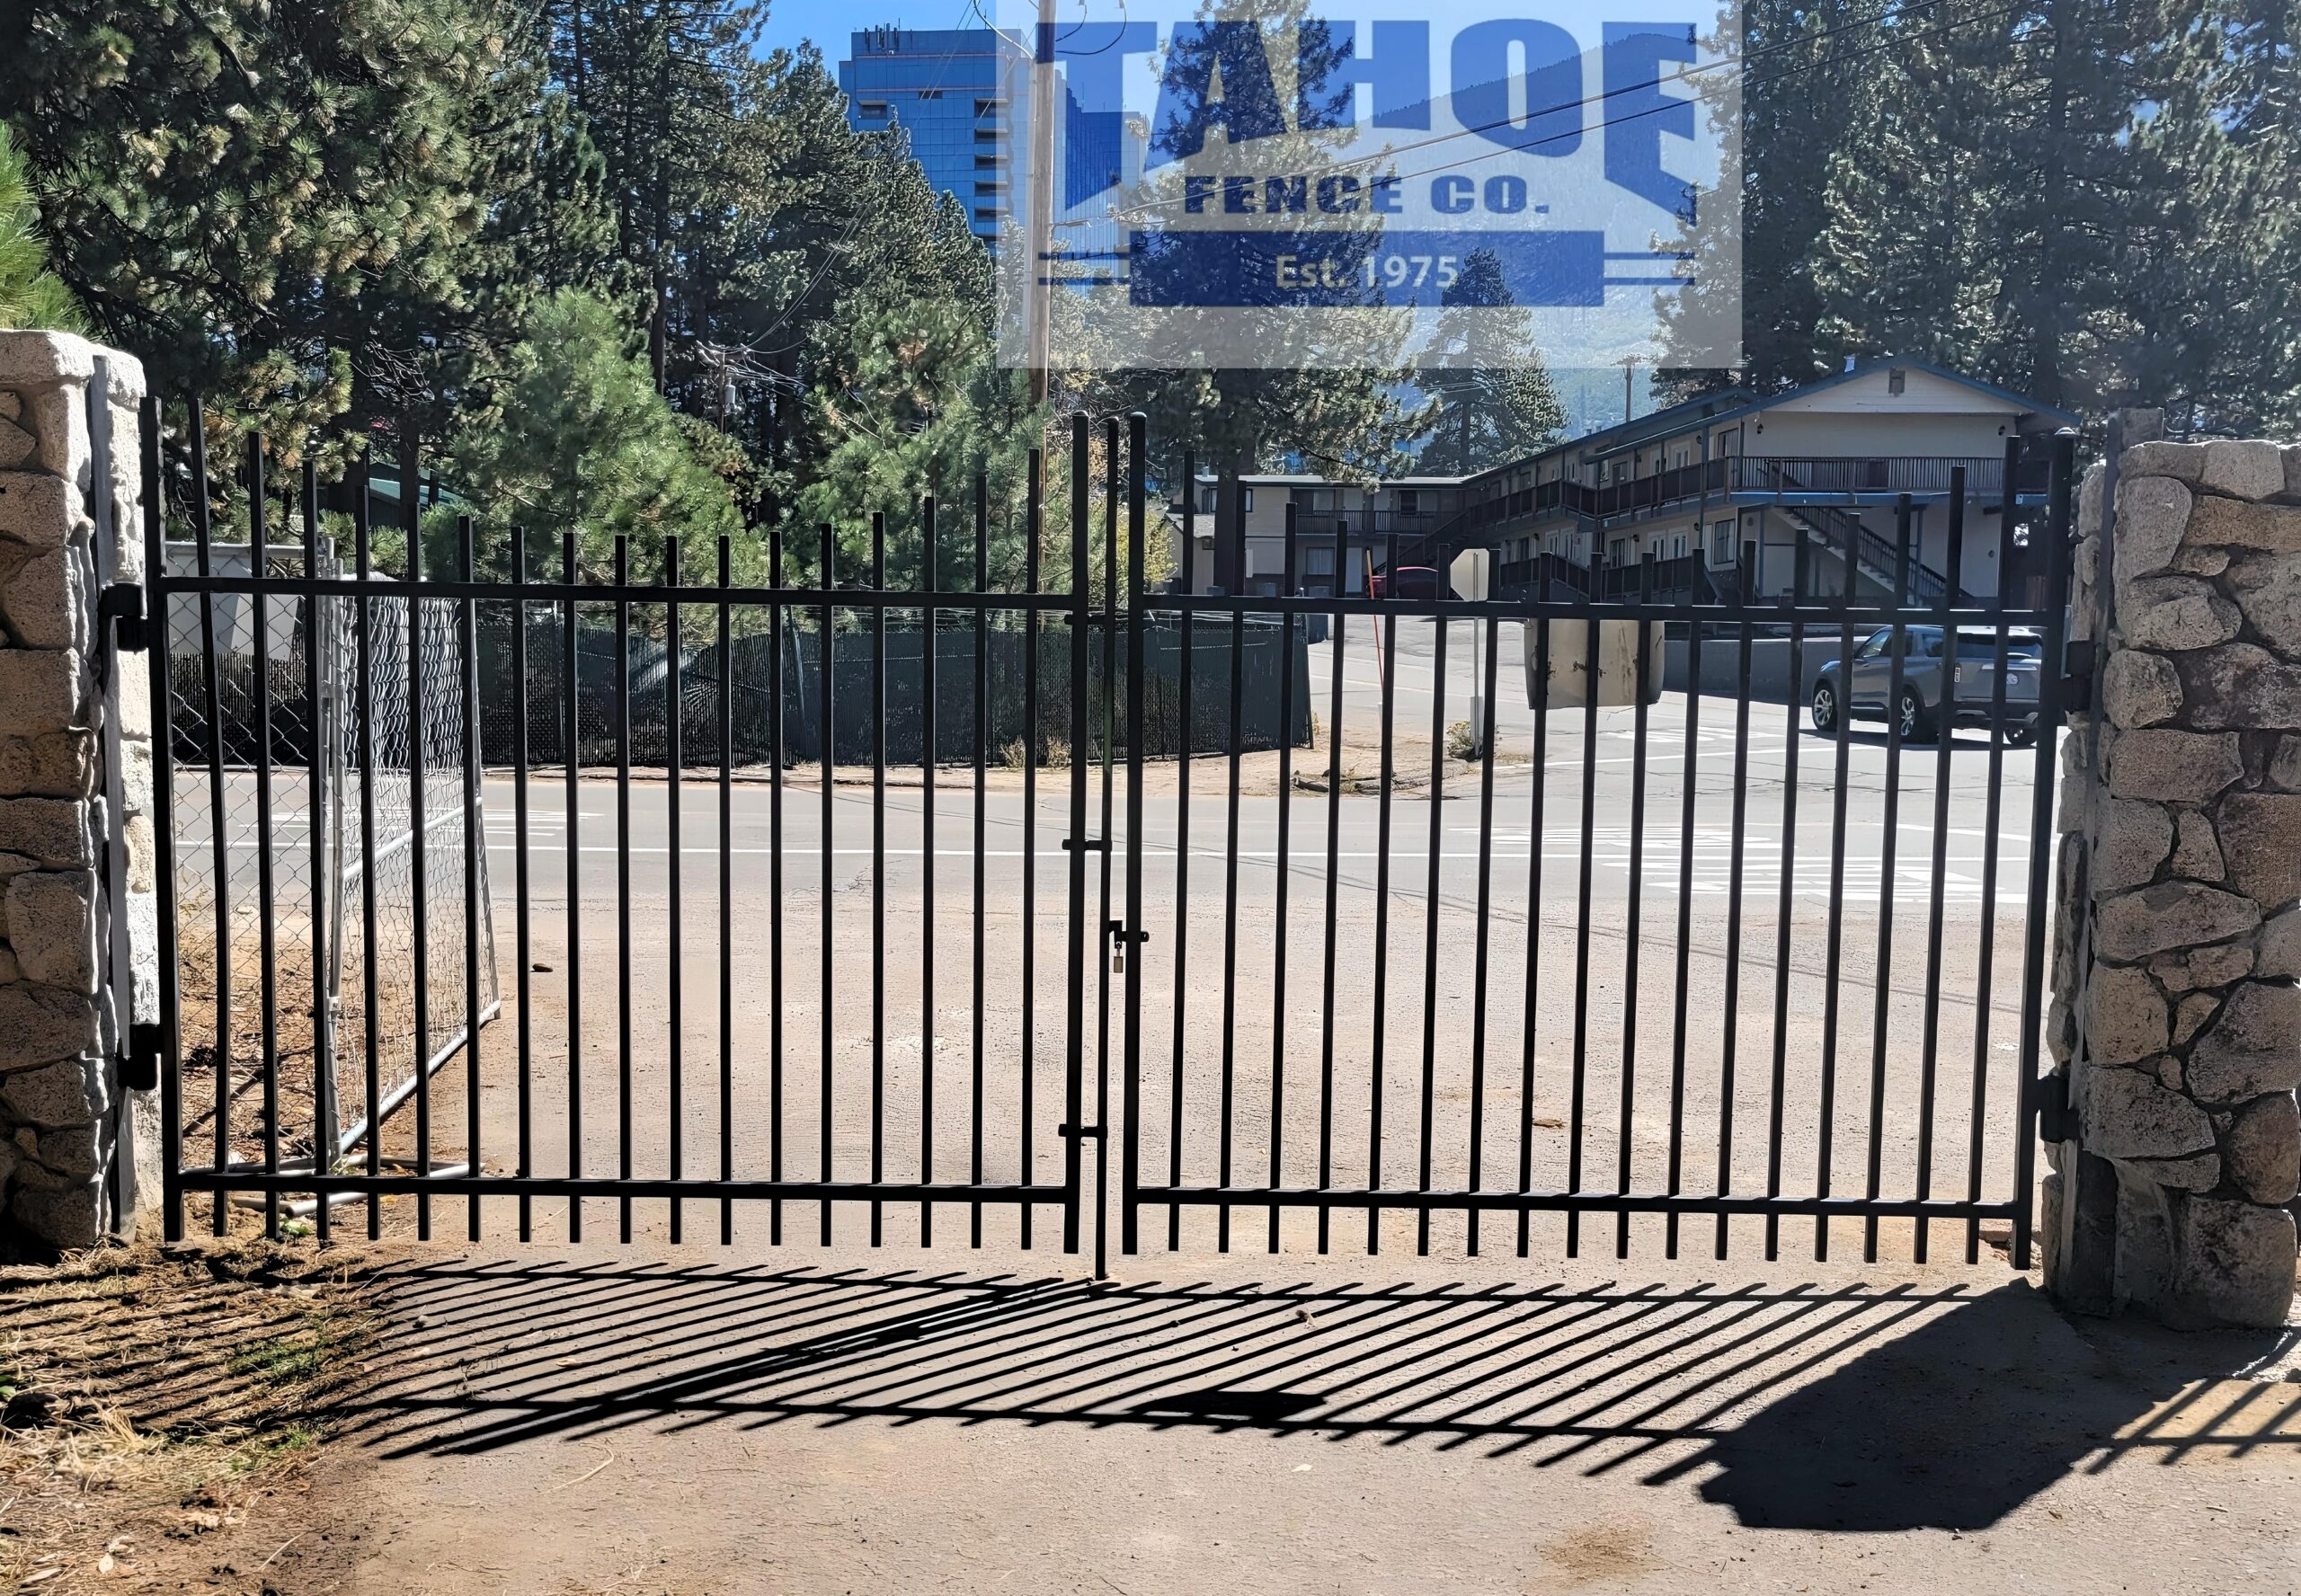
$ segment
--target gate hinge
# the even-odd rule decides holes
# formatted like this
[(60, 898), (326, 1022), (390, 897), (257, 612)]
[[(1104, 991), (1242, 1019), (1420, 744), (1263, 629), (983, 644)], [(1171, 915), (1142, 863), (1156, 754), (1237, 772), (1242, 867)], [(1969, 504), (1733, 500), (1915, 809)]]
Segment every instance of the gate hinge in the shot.
[(1065, 837), (1061, 845), (1064, 851), (1079, 850), (1089, 852), (1105, 851), (1107, 847), (1105, 839), (1097, 838), (1076, 838)]
[(1147, 944), (1150, 938), (1148, 929), (1129, 931), (1123, 920), (1115, 919), (1106, 922), (1106, 934), (1111, 940), (1121, 943)]
[(1066, 1123), (1057, 1126), (1058, 1135), (1067, 1138), (1075, 1136), (1100, 1140), (1106, 1137), (1106, 1128), (1101, 1125), (1073, 1127)]
[(2038, 1086), (2038, 1128), (2040, 1139), (2050, 1144), (2077, 1139), (2079, 1129), (2069, 1098), (2070, 1076), (2066, 1070), (2059, 1070), (2040, 1079)]
[(131, 1090), (150, 1090), (159, 1086), (161, 1055), (164, 1050), (164, 1033), (162, 1026), (156, 1023), (137, 1022), (129, 1025), (127, 1050), (121, 1060), (121, 1083)]
[(2096, 645), (2092, 640), (2071, 640), (2065, 644), (2064, 674), (2060, 687), (2063, 706), (2066, 711), (2086, 711), (2092, 709), (2094, 684), (2098, 668)]
[(125, 652), (142, 652), (147, 646), (147, 630), (142, 585), (125, 582), (107, 586), (98, 598), (97, 620), (100, 627), (107, 619), (114, 623), (117, 646)]

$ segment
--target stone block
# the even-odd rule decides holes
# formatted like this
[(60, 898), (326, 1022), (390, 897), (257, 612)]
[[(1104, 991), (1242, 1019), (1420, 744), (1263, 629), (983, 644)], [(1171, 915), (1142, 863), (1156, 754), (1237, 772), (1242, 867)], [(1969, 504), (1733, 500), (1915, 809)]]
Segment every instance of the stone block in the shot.
[(102, 1237), (98, 1184), (91, 1178), (61, 1190), (22, 1189), (14, 1194), (9, 1209), (14, 1225), (35, 1240), (61, 1253), (92, 1246)]
[(2252, 973), (2254, 966), (2254, 951), (2248, 942), (2239, 941), (2191, 949), (2187, 955), (2186, 962), (2189, 984), (2193, 989), (2221, 987)]
[(2172, 1212), (2174, 1264), (2171, 1284), (2172, 1307), (2179, 1316), (2231, 1325), (2281, 1329), (2295, 1291), (2296, 1228), (2293, 1217), (2283, 1210), (2199, 1196), (2179, 1198)]
[(41, 983), (93, 995), (97, 978), (97, 883), (93, 871), (22, 873), (9, 879), (5, 894), (8, 941), (27, 977)]
[(2203, 477), (2208, 445), (2153, 441), (2139, 443), (2127, 448), (2119, 458), (2120, 479), (2156, 476), (2171, 477), (2193, 485)]
[(2270, 786), (2287, 792), (2301, 792), (2301, 736), (2288, 736), (2280, 739), (2264, 770), (2264, 778)]
[[(97, 347), (76, 334), (58, 332), (10, 330), (0, 332), (0, 387), (21, 389), (76, 381), (84, 384), (92, 377)], [(141, 383), (141, 364), (131, 359), (126, 363), (136, 368), (137, 381)], [(116, 386), (121, 377), (116, 365), (123, 357), (114, 356)]]
[(2208, 1152), (2178, 1158), (2119, 1160), (2120, 1171), (2137, 1174), (2155, 1185), (2187, 1192), (2208, 1192), (2221, 1183), (2224, 1161), (2218, 1153)]
[(2101, 965), (2094, 968), (2085, 988), (2085, 1034), (2091, 1060), (2094, 1064), (2110, 1067), (2133, 1065), (2163, 1052), (2170, 1044), (2169, 1016), (2166, 1000), (2146, 971), (2137, 967)]
[(2190, 949), (2248, 934), (2260, 924), (2261, 913), (2252, 900), (2194, 882), (2169, 881), (2110, 899), (2098, 910), (2094, 931), (2096, 952), (2106, 960), (2133, 963), (2170, 949)]
[(2252, 793), (2230, 794), (2222, 800), (2217, 811), (2217, 830), (2230, 884), (2269, 912), (2280, 909), (2301, 897), (2301, 794)]
[(0, 736), (29, 737), (63, 731), (81, 722), (89, 682), (83, 667), (83, 656), (76, 651), (0, 648)]
[[(2267, 650), (2250, 643), (2234, 642), (2180, 655), (2178, 674), (2182, 699), (2181, 723), (2201, 730), (2263, 730), (2301, 728), (2301, 664), (2285, 663)], [(2135, 656), (2129, 653), (2113, 657), (2111, 664)]]
[(2163, 728), (2150, 728), (2122, 732), (2109, 748), (2106, 766), (2110, 793), (2116, 796), (2187, 804), (2204, 803), (2243, 777), (2245, 771), (2236, 734), (2196, 732)]
[[(2181, 998), (2175, 1011), (2172, 1038), (2175, 1049), (2184, 1048), (2208, 1023), (2218, 1007), (2219, 998), (2211, 993), (2195, 992)], [(2175, 1090), (2185, 1089), (2177, 1060), (2169, 1058), (2161, 1063), (2160, 1080)], [(2170, 1063), (2174, 1067), (2170, 1072), (2163, 1067)]]
[(2261, 638), (2288, 659), (2301, 660), (2301, 559), (2253, 557), (2234, 562), (2225, 577), (2225, 587), (2244, 619)]
[(2146, 475), (2121, 480), (2119, 490), (2113, 576), (2118, 584), (2165, 571), (2181, 546), (2192, 509), (2192, 493), (2180, 481), (2163, 475)]
[(2208, 648), (2237, 637), (2244, 621), (2238, 607), (2204, 579), (2164, 574), (2119, 584), (2117, 591), (2116, 619), (2129, 648), (2177, 651)]
[(111, 1104), (102, 1081), (102, 1063), (90, 1057), (73, 1057), (37, 1068), (0, 1076), (0, 1104), (19, 1121), (44, 1130), (97, 1122)]
[(2133, 647), (2111, 653), (2102, 675), (2103, 708), (2111, 723), (2121, 728), (2144, 727), (2172, 720), (2181, 713), (2183, 699), (2182, 678), (2172, 658)]
[(0, 737), (0, 796), (37, 795), (67, 798), (91, 796), (95, 789), (95, 740), (91, 733), (65, 732), (29, 738)]
[(93, 493), (91, 472), (92, 450), (87, 421), (87, 399), (84, 386), (63, 385), (29, 392), (25, 396), (28, 419), (38, 439), (38, 458), (40, 469), (87, 493)]
[(2208, 443), (2199, 486), (2210, 492), (2254, 501), (2275, 497), (2284, 491), (2285, 476), (2280, 446), (2273, 442), (2261, 440), (2215, 440)]
[(89, 803), (72, 800), (34, 796), (0, 798), (0, 851), (29, 856), (49, 869), (93, 868), (96, 863)]
[(2278, 1206), (2291, 1201), (2301, 1190), (2301, 1109), (2291, 1092), (2270, 1094), (2241, 1106), (2225, 1139), (2225, 1161), (2230, 1179), (2253, 1201)]
[(2301, 498), (2301, 445), (2286, 445), (2281, 451), (2285, 474), (2284, 495), (2288, 498)]
[(25, 649), (85, 651), (89, 645), (94, 609), (86, 588), (90, 574), (76, 546), (66, 545), (40, 552), (20, 566), (0, 589), (0, 617), (15, 646)]
[(2084, 1149), (2094, 1156), (2119, 1160), (2181, 1158), (2215, 1150), (2213, 1126), (2204, 1111), (2186, 1097), (2159, 1085), (2151, 1071), (2089, 1066), (2077, 1074), (2078, 1105)]
[(2265, 921), (2260, 937), (2256, 970), (2263, 979), (2301, 980), (2301, 906), (2282, 911)]
[(65, 1177), (84, 1177), (99, 1174), (102, 1163), (102, 1128), (93, 1123), (40, 1131), (36, 1141), (34, 1157), (49, 1170)]
[(58, 477), (30, 472), (0, 472), (0, 536), (39, 548), (59, 547), (89, 523), (80, 492)]
[(2103, 464), (2097, 462), (2086, 469), (2080, 479), (2076, 508), (2076, 529), (2081, 541), (2091, 539), (2100, 532), (2106, 471)]
[[(19, 423), (22, 413), (21, 399), (16, 399), (16, 415), (0, 417), (0, 470), (18, 470), (31, 459), (37, 450), (37, 441), (33, 434)], [(12, 394), (10, 399), (18, 398)]]
[(91, 1001), (84, 996), (56, 989), (28, 985), (0, 986), (0, 1081), (13, 1077), (11, 1074), (92, 1051), (98, 1045), (97, 1014)]
[(2200, 811), (2184, 811), (2179, 818), (2172, 863), (2174, 874), (2189, 879), (2211, 882), (2224, 880), (2225, 871), (2223, 857), (2210, 820)]
[(2196, 500), (2184, 541), (2190, 545), (2213, 545), (2290, 554), (2301, 551), (2301, 508), (2276, 506), (2209, 495)]
[(2174, 845), (2175, 824), (2169, 811), (2157, 803), (2104, 797), (2100, 802), (2100, 826), (2091, 856), (2090, 891), (2098, 900), (2151, 882)]
[(2174, 556), (2168, 568), (2174, 572), (2208, 577), (2217, 576), (2226, 570), (2232, 557), (2229, 549), (2208, 547), (2185, 547)]
[(2284, 982), (2250, 981), (2236, 986), (2210, 1026), (2194, 1043), (2186, 1068), (2186, 1086), (2200, 1103), (2233, 1103), (2272, 1092), (2289, 1091), (2301, 1085), (2301, 989)]

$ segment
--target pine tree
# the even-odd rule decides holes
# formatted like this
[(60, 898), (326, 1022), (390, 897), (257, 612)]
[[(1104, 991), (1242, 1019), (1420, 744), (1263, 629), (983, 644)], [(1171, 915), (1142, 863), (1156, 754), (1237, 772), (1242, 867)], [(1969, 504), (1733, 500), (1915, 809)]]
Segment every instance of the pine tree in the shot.
[(492, 198), (480, 179), (487, 127), (474, 120), (512, 62), (522, 30), (507, 0), (332, 0), (328, 4), (276, 5), (266, 0), (24, 0), (9, 28), (30, 46), (0, 56), (0, 103), (10, 107), (58, 252), (56, 268), (101, 336), (143, 357), (159, 392), (205, 391), (216, 408), (288, 439), (300, 437), (350, 404), (352, 375), (338, 322), (348, 301), (379, 292), (452, 307), (466, 292), (466, 244), (484, 230)]
[(1445, 351), (1417, 374), (1417, 386), (1436, 403), (1435, 425), (1418, 453), (1417, 469), (1426, 474), (1466, 475), (1526, 457), (1555, 442), (1566, 426), (1564, 410), (1534, 348), (1529, 316), (1513, 301), (1495, 252), (1481, 247), (1467, 256), (1461, 276), (1441, 296), (1444, 307), (1431, 348)]
[(0, 121), (0, 328), (78, 331), (85, 324), (67, 287), (48, 268), (48, 246), (40, 230), (38, 208), (26, 182), (24, 162), (5, 123)]

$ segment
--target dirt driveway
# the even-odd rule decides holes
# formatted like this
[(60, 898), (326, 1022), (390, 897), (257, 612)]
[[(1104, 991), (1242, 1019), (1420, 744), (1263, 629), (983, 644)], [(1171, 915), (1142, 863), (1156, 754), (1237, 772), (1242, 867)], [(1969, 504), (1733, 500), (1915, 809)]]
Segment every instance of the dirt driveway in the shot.
[(1505, 1268), (1248, 1259), (1130, 1270), (1098, 1287), (1053, 1256), (852, 1252), (740, 1264), (697, 1249), (427, 1255), (384, 1290), (378, 1384), (350, 1409), (315, 1478), (315, 1494), (360, 1505), (362, 1551), (306, 1584), (283, 1556), (278, 1589), (388, 1592), (1382, 1592), (1866, 1591), (2290, 1592), (2301, 1583), (2301, 1386), (2288, 1379), (2296, 1337), (2173, 1338), (2137, 1326), (2065, 1321), (2028, 1281), (1995, 1270)]

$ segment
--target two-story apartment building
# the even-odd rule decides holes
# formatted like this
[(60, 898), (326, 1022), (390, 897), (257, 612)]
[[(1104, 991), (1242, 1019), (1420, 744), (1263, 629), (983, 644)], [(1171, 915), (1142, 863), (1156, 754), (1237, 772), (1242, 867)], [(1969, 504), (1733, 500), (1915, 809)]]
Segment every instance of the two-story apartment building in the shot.
[(1791, 590), (1803, 544), (1808, 592), (1828, 595), (1849, 590), (1871, 598), (1890, 590), (1897, 559), (1897, 504), (1904, 493), (1912, 501), (1908, 598), (1929, 603), (1947, 581), (1950, 501), (1955, 471), (1963, 468), (1966, 509), (1957, 588), (1977, 598), (2001, 590), (1999, 527), (2010, 460), (2018, 497), (2034, 502), (2046, 486), (2043, 453), (2013, 447), (2074, 422), (2073, 417), (2038, 402), (1916, 360), (1882, 359), (1852, 365), (1843, 374), (1769, 396), (1727, 389), (1590, 434), (1461, 483), (1460, 512), (1402, 560), (1435, 564), (1463, 546), (1494, 548), (1502, 591), (1622, 590), (1639, 582), (1641, 560), (1654, 555), (1656, 594), (1777, 596)]
[[(1243, 571), (1236, 587), (1239, 592), (1269, 595), (1281, 591), (1285, 566), (1284, 534), (1288, 505), (1294, 506), (1296, 531), (1296, 591), (1317, 595), (1333, 595), (1338, 568), (1345, 595), (1364, 595), (1371, 573), (1386, 568), (1394, 548), (1416, 546), (1460, 519), (1463, 478), (1412, 475), (1368, 484), (1340, 483), (1309, 474), (1266, 474), (1241, 476), (1236, 489), (1243, 502)], [(1185, 590), (1203, 593), (1217, 584), (1216, 525), (1230, 525), (1229, 510), (1218, 517), (1218, 483), (1214, 475), (1202, 474), (1194, 485), (1195, 501), (1186, 519), (1179, 496), (1169, 506), (1177, 580)]]

